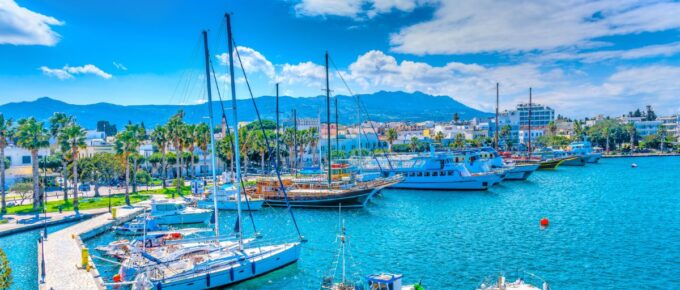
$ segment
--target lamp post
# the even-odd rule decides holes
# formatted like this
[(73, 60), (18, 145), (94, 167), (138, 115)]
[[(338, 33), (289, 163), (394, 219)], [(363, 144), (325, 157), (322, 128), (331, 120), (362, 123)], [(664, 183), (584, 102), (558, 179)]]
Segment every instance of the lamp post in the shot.
[(44, 243), (45, 241), (44, 237), (40, 237), (39, 240), (39, 242), (41, 246), (41, 282), (44, 283), (45, 283), (46, 272), (45, 269), (46, 269), (45, 264)]
[(46, 155), (44, 155), (43, 158), (43, 167), (44, 171), (43, 184), (43, 209), (44, 219), (43, 223), (44, 229), (44, 238), (46, 241), (47, 237), (47, 222), (46, 224), (47, 218), (46, 204), (47, 202), (46, 186), (47, 178), (46, 173), (47, 168), (46, 159)]

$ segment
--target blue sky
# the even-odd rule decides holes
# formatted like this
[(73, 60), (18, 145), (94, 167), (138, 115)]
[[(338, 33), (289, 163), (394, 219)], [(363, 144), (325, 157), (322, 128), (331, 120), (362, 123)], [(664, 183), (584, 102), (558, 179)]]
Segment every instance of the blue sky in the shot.
[[(300, 97), (320, 95), (323, 87), (323, 54), (327, 50), (354, 93), (368, 93), (383, 90), (421, 91), (435, 95), (446, 95), (473, 107), (491, 111), (495, 100), (495, 83), (499, 81), (501, 89), (501, 108), (512, 108), (518, 102), (526, 101), (529, 87), (533, 87), (536, 102), (552, 105), (563, 115), (582, 117), (600, 113), (618, 115), (649, 104), (662, 114), (680, 113), (680, 3), (661, 1), (489, 1), (416, 0), (184, 1), (46, 1), (0, 0), (0, 103), (31, 100), (46, 96), (77, 104), (104, 102), (123, 104), (190, 104), (205, 101), (201, 31), (209, 28), (211, 55), (222, 87), (228, 78), (224, 64), (227, 59), (223, 15), (232, 11), (235, 38), (256, 95), (273, 95), (275, 82), (280, 82), (282, 94)], [(343, 94), (347, 92), (335, 72), (331, 81), (334, 93)], [(243, 79), (237, 71), (238, 98), (247, 97)]]

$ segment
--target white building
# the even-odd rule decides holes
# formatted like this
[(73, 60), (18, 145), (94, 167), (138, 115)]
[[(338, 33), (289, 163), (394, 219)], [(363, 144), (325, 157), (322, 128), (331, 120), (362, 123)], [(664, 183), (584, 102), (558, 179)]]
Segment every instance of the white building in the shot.
[[(553, 109), (547, 106), (542, 105), (533, 103), (531, 105), (531, 127), (541, 127), (546, 126), (555, 119), (555, 114)], [(529, 125), (529, 104), (518, 104), (516, 109), (519, 114), (519, 125), (522, 127)]]

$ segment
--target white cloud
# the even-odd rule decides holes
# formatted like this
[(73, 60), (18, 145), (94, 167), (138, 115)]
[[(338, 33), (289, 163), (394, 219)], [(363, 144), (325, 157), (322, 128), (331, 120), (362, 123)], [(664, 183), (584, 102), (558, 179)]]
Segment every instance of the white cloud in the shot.
[(64, 23), (55, 18), (34, 12), (20, 6), (13, 0), (0, 0), (0, 44), (27, 45), (39, 45), (54, 46), (60, 39), (60, 35), (53, 31), (51, 26), (58, 26)]
[(660, 1), (649, 2), (628, 0), (618, 1), (613, 0), (595, 1), (574, 0), (560, 1), (498, 1), (488, 0), (468, 1), (442, 0), (431, 20), (404, 28), (389, 38), (395, 52), (418, 54), (459, 54), (501, 51), (510, 52), (545, 50), (568, 47), (590, 47), (602, 44), (593, 40), (600, 37), (680, 28), (680, 3)]
[(303, 0), (294, 6), (297, 16), (337, 16), (354, 18), (358, 19), (367, 17), (372, 18), (379, 14), (389, 13), (394, 10), (409, 12), (419, 6), (435, 2), (435, 0)]
[(311, 87), (320, 87), (325, 79), (325, 68), (322, 66), (309, 61), (294, 65), (288, 64), (284, 64), (278, 77), (276, 82), (282, 82), (290, 84), (302, 84)]
[(349, 66), (350, 79), (360, 86), (365, 92), (371, 92), (379, 90), (401, 90), (409, 92), (420, 91), (434, 95), (446, 95), (473, 107), (488, 110), (492, 102), (493, 89), (496, 82), (502, 83), (504, 96), (514, 96), (504, 99), (504, 103), (519, 102), (515, 95), (524, 94), (529, 86), (538, 87), (543, 87), (558, 80), (565, 76), (559, 72), (554, 71), (543, 73), (537, 64), (526, 64), (485, 67), (478, 64), (468, 64), (457, 62), (451, 62), (443, 66), (433, 66), (427, 63), (410, 61), (406, 60), (399, 62), (392, 56), (373, 50), (358, 57), (356, 61)]
[(95, 66), (91, 64), (86, 64), (88, 65), (74, 67), (67, 65), (60, 69), (55, 67), (54, 69), (43, 66), (39, 68), (44, 74), (53, 77), (55, 77), (62, 80), (66, 79), (70, 79), (74, 78), (74, 75), (83, 74), (92, 74), (100, 77), (106, 79), (112, 78), (111, 74), (107, 73)]
[(125, 71), (129, 70), (127, 68), (127, 67), (120, 63), (114, 62), (113, 63), (113, 64), (117, 69)]
[[(238, 46), (237, 48), (243, 62), (243, 66), (247, 73), (261, 72), (271, 79), (275, 79), (275, 70), (273, 64), (265, 57), (259, 52), (251, 48), (246, 47), (242, 46)], [(229, 58), (229, 54), (227, 52), (216, 55), (216, 57), (219, 61), (221, 65), (228, 65)], [(236, 56), (236, 52), (234, 52), (235, 60), (239, 60)], [(235, 62), (235, 66), (239, 67), (238, 66), (238, 62)]]
[(41, 66), (39, 69), (46, 75), (53, 77), (55, 77), (62, 80), (66, 79), (70, 79), (74, 76), (62, 69), (51, 69), (45, 66)]
[(657, 57), (661, 56), (668, 57), (680, 53), (680, 42), (676, 42), (666, 44), (652, 45), (626, 50), (604, 50), (584, 53), (572, 52), (561, 52), (545, 54), (538, 57), (541, 60), (579, 60), (586, 63), (593, 63), (606, 60), (615, 59), (635, 59), (651, 57)]

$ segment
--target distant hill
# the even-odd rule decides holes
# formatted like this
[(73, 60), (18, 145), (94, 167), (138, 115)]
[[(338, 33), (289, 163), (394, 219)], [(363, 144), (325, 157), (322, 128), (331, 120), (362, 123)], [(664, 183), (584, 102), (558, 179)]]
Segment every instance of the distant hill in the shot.
[[(87, 128), (95, 128), (97, 120), (106, 120), (121, 128), (130, 121), (134, 123), (144, 122), (147, 129), (164, 122), (180, 109), (185, 110), (187, 122), (193, 123), (203, 121), (208, 112), (206, 104), (188, 105), (134, 105), (128, 106), (103, 103), (84, 105), (75, 105), (45, 97), (33, 101), (9, 103), (0, 106), (0, 111), (7, 117), (16, 119), (33, 116), (40, 120), (46, 120), (55, 112), (62, 112), (76, 116), (79, 123)], [(372, 94), (358, 95), (364, 107), (373, 121), (412, 121), (416, 122), (428, 120), (441, 121), (451, 120), (456, 112), (460, 114), (460, 119), (470, 119), (474, 117), (486, 117), (492, 114), (471, 108), (447, 96), (433, 96), (418, 92), (413, 93), (380, 91)], [(280, 98), (281, 119), (287, 119), (294, 108), (300, 117), (317, 117), (320, 111), (324, 121), (326, 112), (325, 96), (302, 98), (285, 96)], [(356, 98), (340, 95), (338, 99), (338, 106), (340, 123), (345, 124), (358, 122)], [(255, 99), (262, 118), (273, 120), (275, 116), (275, 96), (263, 96)], [(238, 100), (239, 119), (243, 121), (252, 121), (257, 118), (251, 100)], [(218, 101), (212, 103), (216, 116), (221, 116), (221, 108)], [(230, 108), (232, 102), (224, 101), (225, 108)], [(332, 120), (334, 120), (334, 103), (332, 105)], [(226, 111), (230, 119), (230, 111)]]

